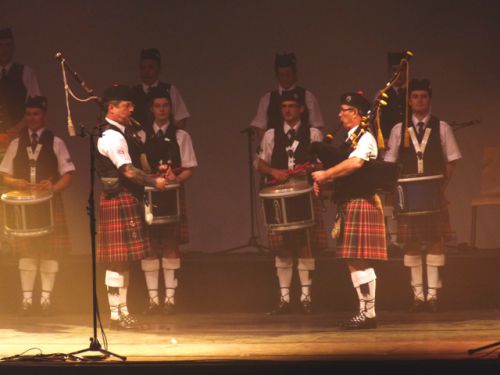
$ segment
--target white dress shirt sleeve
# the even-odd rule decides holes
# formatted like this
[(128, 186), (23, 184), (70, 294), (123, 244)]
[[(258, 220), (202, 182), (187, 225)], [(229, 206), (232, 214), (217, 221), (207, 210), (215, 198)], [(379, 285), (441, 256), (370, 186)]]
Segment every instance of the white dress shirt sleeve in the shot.
[(378, 152), (376, 141), (372, 134), (366, 131), (361, 137), (358, 142), (357, 147), (349, 154), (349, 158), (356, 157), (363, 160), (368, 161), (372, 159), (376, 159)]
[(389, 139), (386, 146), (386, 152), (384, 156), (384, 161), (389, 162), (395, 162), (398, 160), (400, 143), (401, 143), (401, 131), (402, 123), (397, 123), (391, 130)]
[(122, 134), (116, 131), (112, 130), (106, 130), (98, 140), (97, 145), (98, 151), (104, 156), (108, 157), (112, 162), (116, 168), (120, 168), (123, 165), (128, 164), (132, 164), (130, 156), (128, 152), (128, 146), (125, 139)]
[(186, 131), (179, 129), (181, 130), (177, 130), (176, 136), (177, 142), (179, 146), (180, 151), (181, 165), (184, 168), (193, 168), (198, 166), (197, 161), (192, 142), (191, 136)]
[(322, 142), (323, 140), (323, 135), (321, 131), (319, 129), (315, 128), (311, 128), (310, 131), (310, 138), (311, 142)]
[(184, 101), (179, 90), (173, 85), (171, 85), (170, 90), (170, 94), (172, 102), (172, 107), (175, 121), (179, 121), (190, 117), (190, 114)]
[(262, 140), (261, 143), (260, 151), (258, 157), (260, 159), (268, 164), (272, 163), (271, 162), (272, 154), (274, 147), (274, 129), (270, 129), (265, 132)]
[(270, 94), (269, 92), (264, 95), (261, 98), (258, 105), (257, 110), (256, 116), (254, 118), (251, 122), (249, 126), (262, 129), (267, 129), (267, 123), (268, 121), (267, 116), (267, 112), (269, 107), (270, 99)]
[(317, 128), (321, 128), (325, 126), (318, 102), (314, 95), (310, 91), (306, 90), (305, 95), (305, 101), (309, 114), (309, 122), (312, 127)]
[(54, 137), (53, 149), (57, 159), (58, 163), (58, 171), (61, 176), (76, 169), (72, 161), (68, 150), (63, 140), (58, 137)]
[(17, 153), (18, 148), (19, 138), (17, 138), (12, 141), (11, 142), (8, 147), (0, 165), (0, 172), (13, 176), (13, 161)]
[(27, 91), (26, 98), (31, 97), (38, 96), (40, 95), (40, 91), (37, 79), (33, 69), (28, 66), (24, 66), (23, 71), (23, 83), (26, 88)]
[(440, 133), (441, 141), (443, 152), (444, 157), (447, 162), (451, 162), (462, 158), (462, 156), (455, 138), (452, 128), (446, 122), (440, 121)]

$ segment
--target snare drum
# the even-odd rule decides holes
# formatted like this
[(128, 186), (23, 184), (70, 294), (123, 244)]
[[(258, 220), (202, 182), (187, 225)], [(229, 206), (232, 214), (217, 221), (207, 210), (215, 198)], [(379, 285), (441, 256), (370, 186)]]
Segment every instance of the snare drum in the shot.
[(398, 179), (398, 183), (395, 194), (394, 210), (396, 215), (421, 215), (435, 213), (441, 211), (441, 188), (443, 181), (443, 175), (435, 175), (431, 176), (413, 177)]
[(170, 183), (166, 186), (166, 190), (161, 190), (151, 187), (145, 187), (146, 201), (145, 199), (146, 222), (151, 225), (167, 224), (179, 222), (180, 218), (180, 183)]
[(4, 225), (4, 234), (19, 237), (33, 237), (45, 235), (50, 233), (54, 230), (53, 193), (46, 191), (36, 191), (29, 190), (25, 191), (11, 191), (1, 195), (3, 209)]
[(284, 184), (263, 188), (258, 195), (262, 198), (262, 204), (266, 228), (273, 231), (286, 231), (306, 228), (314, 225), (314, 215), (312, 199), (312, 188), (306, 181), (302, 181), (296, 182), (292, 181)]

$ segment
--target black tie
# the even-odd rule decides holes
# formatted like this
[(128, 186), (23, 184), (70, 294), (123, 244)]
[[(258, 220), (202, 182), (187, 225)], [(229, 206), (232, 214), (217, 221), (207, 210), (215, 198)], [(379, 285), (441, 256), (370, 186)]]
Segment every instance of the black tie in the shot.
[(422, 141), (424, 133), (424, 122), (418, 122), (417, 125), (417, 137), (419, 141), (419, 144)]
[(33, 151), (35, 150), (38, 143), (38, 134), (35, 132), (34, 131), (31, 135), (31, 147)]
[(158, 135), (156, 136), (160, 139), (163, 139), (164, 137), (164, 133), (162, 129), (159, 129), (156, 134)]
[(295, 131), (292, 127), (287, 133), (288, 138), (291, 144), (295, 139)]

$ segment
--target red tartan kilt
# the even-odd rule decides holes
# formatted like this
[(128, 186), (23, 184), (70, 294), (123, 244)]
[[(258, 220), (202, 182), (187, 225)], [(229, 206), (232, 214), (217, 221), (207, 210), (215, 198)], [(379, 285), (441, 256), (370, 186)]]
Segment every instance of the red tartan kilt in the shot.
[[(180, 186), (179, 194), (180, 219), (178, 223), (155, 225), (149, 225), (149, 235), (152, 240), (156, 240), (153, 242), (160, 242), (163, 240), (168, 240), (175, 239), (178, 244), (185, 244), (189, 243), (189, 230), (187, 214), (186, 195), (184, 184)], [(161, 249), (154, 249), (156, 252), (163, 250)]]
[[(271, 250), (277, 252), (294, 240), (293, 236), (298, 234), (293, 232), (301, 232), (305, 233), (305, 230), (309, 230), (311, 237), (311, 246), (313, 251), (325, 249), (328, 245), (327, 240), (327, 234), (325, 228), (322, 212), (322, 206), (319, 198), (313, 195), (313, 205), (315, 224), (310, 228), (292, 231), (279, 232), (275, 231), (268, 231), (268, 245)], [(289, 239), (285, 239), (288, 235)]]
[(99, 205), (99, 216), (97, 246), (97, 261), (101, 263), (118, 263), (139, 260), (144, 258), (150, 254), (150, 248), (149, 239), (145, 234), (145, 222), (142, 214), (143, 207), (137, 198), (128, 192), (123, 191), (111, 196), (101, 193)]
[(446, 210), (435, 213), (420, 215), (401, 215), (397, 217), (398, 227), (397, 236), (398, 242), (404, 244), (404, 243), (420, 241), (429, 242), (436, 242), (450, 235), (449, 222), (449, 218), (447, 210)]
[(41, 256), (42, 258), (51, 257), (49, 258), (56, 257), (71, 250), (71, 246), (67, 229), (64, 210), (64, 207), (61, 194), (58, 193), (54, 194), (52, 199), (53, 207), (54, 230), (49, 234), (37, 237), (22, 237), (10, 236), (8, 240), (14, 253), (23, 257), (36, 257)]
[(342, 219), (340, 238), (337, 241), (337, 258), (360, 259), (387, 260), (386, 235), (383, 209), (378, 194), (372, 197), (367, 199), (353, 199), (339, 205), (338, 209)]

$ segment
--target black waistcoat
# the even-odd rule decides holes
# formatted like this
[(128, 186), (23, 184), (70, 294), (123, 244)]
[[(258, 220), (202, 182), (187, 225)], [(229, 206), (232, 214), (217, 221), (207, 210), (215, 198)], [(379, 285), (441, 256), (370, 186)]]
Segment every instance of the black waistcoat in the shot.
[[(96, 151), (96, 171), (99, 177), (119, 178), (121, 187), (126, 189), (139, 199), (142, 200), (143, 196), (144, 187), (133, 182), (122, 174), (115, 166), (109, 158)], [(141, 168), (140, 161), (140, 156), (143, 151), (143, 146), (134, 138), (127, 133), (129, 132), (123, 133), (117, 126), (107, 123), (106, 123), (99, 126), (100, 134), (109, 129), (118, 132), (124, 136), (127, 143), (129, 155), (131, 159), (133, 166), (139, 169)]]
[[(278, 89), (270, 92), (270, 99), (268, 108), (267, 113), (267, 129), (280, 127), (283, 124), (283, 120), (281, 112), (281, 96)], [(306, 89), (299, 86), (296, 86), (294, 90), (296, 90), (300, 96), (303, 103), (305, 103), (305, 97)], [(309, 113), (306, 105), (305, 109), (301, 117), (302, 123), (309, 123)]]
[[(283, 125), (274, 129), (274, 145), (271, 160), (271, 167), (278, 169), (288, 169), (288, 157), (286, 149), (289, 143), (289, 139), (285, 133)], [(311, 144), (310, 137), (310, 127), (307, 123), (301, 123), (295, 139), (300, 143), (294, 153), (295, 163), (296, 165), (311, 161), (310, 144)]]
[(154, 133), (154, 130), (148, 133), (145, 148), (146, 153), (148, 160), (153, 172), (157, 172), (160, 160), (166, 165), (170, 160), (173, 169), (181, 167), (180, 149), (178, 144), (176, 135), (178, 128), (171, 122), (167, 129), (166, 134), (162, 137), (161, 137)]
[[(36, 183), (51, 177), (54, 184), (60, 177), (58, 169), (58, 161), (53, 149), (54, 136), (52, 132), (46, 129), (45, 128), (40, 137), (38, 143), (42, 145), (42, 147), (38, 158), (36, 162)], [(30, 164), (27, 151), (27, 147), (31, 147), (31, 141), (28, 129), (26, 128), (21, 131), (19, 138), (18, 150), (13, 161), (14, 172), (13, 176), (16, 178), (21, 178), (30, 181)]]
[[(138, 84), (132, 88), (134, 97), (133, 101), (135, 106), (133, 117), (140, 122), (144, 129), (148, 132), (152, 130), (153, 117), (150, 111), (150, 102), (151, 100), (150, 95), (144, 92), (142, 84)], [(170, 93), (171, 84), (162, 82), (159, 82), (157, 87)]]
[(404, 118), (405, 114), (404, 110), (405, 104), (406, 89), (400, 89), (398, 94), (392, 87), (391, 89), (387, 91), (388, 97), (386, 100), (388, 104), (387, 106), (381, 108), (380, 121), (381, 128), (383, 136), (385, 139), (389, 138), (391, 130), (397, 123), (402, 122), (404, 123)]
[[(441, 144), (440, 129), (440, 121), (437, 117), (431, 116), (425, 128), (432, 128), (423, 158), (424, 168), (424, 175), (430, 175), (445, 174), (445, 162), (443, 156), (443, 152)], [(418, 169), (416, 152), (410, 137), (409, 147), (405, 148), (403, 144), (405, 128), (406, 127), (402, 126), (401, 141), (399, 152), (399, 157), (402, 168), (401, 173), (404, 175), (410, 175), (417, 174)]]
[(9, 70), (7, 76), (0, 79), (0, 132), (5, 132), (5, 130), (20, 121), (24, 114), (24, 107), (26, 99), (27, 90), (23, 82), (23, 76), (24, 66), (16, 63), (14, 63)]

